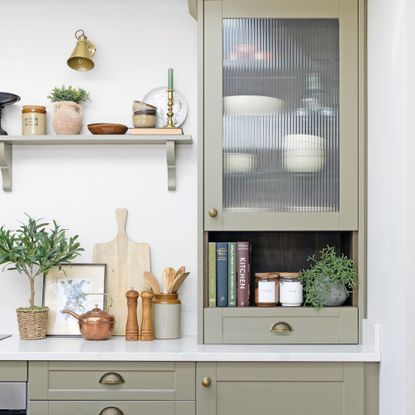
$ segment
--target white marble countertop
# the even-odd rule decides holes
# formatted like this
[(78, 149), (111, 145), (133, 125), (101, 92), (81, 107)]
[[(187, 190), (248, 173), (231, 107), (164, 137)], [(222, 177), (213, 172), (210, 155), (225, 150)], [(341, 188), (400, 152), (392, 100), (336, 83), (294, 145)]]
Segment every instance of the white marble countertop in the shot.
[(380, 331), (375, 324), (365, 337), (365, 345), (199, 345), (195, 337), (184, 337), (178, 340), (157, 340), (150, 342), (126, 342), (123, 337), (116, 337), (107, 341), (86, 341), (81, 338), (61, 338), (51, 337), (44, 340), (34, 341), (21, 341), (17, 334), (0, 342), (0, 361), (146, 361), (286, 361), (309, 362), (380, 362), (381, 354), (379, 346)]

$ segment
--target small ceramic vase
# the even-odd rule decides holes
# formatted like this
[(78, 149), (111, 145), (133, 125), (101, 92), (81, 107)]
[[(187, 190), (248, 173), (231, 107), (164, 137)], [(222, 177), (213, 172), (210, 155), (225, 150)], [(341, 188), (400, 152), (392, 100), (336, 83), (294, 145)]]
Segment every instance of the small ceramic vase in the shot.
[(74, 102), (66, 101), (62, 101), (60, 102), (56, 102), (54, 107), (55, 113), (54, 112), (53, 126), (56, 134), (61, 135), (76, 135), (80, 134), (82, 129), (83, 123), (83, 108), (78, 104)]

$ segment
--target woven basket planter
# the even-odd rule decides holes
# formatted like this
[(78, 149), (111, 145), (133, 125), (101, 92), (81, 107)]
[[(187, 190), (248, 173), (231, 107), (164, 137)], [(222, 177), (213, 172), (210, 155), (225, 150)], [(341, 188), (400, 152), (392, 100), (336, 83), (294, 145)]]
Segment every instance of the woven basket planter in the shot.
[(22, 308), (16, 310), (18, 322), (20, 337), (23, 340), (38, 340), (46, 338), (47, 331), (48, 313), (48, 308), (36, 309), (26, 309)]

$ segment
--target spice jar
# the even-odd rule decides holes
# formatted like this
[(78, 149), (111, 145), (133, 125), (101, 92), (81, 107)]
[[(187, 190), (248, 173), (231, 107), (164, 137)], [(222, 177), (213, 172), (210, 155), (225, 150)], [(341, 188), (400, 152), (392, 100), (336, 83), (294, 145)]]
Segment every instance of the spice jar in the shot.
[(181, 326), (181, 303), (176, 292), (175, 294), (156, 294), (154, 298), (153, 307), (154, 334), (156, 339), (175, 339), (180, 338)]
[(280, 281), (280, 298), (281, 306), (292, 307), (301, 306), (303, 302), (303, 285), (301, 279), (299, 278), (300, 274), (298, 273), (279, 273)]
[(256, 306), (261, 307), (272, 307), (278, 305), (278, 273), (267, 272), (269, 273), (255, 273), (255, 302)]
[(42, 106), (28, 105), (23, 107), (22, 112), (22, 135), (46, 135), (46, 107)]

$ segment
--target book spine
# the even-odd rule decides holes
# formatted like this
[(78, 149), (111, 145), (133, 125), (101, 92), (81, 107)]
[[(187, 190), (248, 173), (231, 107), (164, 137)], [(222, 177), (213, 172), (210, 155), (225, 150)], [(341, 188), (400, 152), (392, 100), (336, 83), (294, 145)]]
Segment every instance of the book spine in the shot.
[(237, 307), (249, 307), (250, 289), (250, 269), (249, 246), (249, 242), (238, 242), (237, 245)]
[(213, 242), (209, 242), (208, 249), (208, 273), (209, 303), (209, 307), (216, 307), (216, 243)]
[(218, 242), (216, 245), (216, 259), (217, 267), (216, 271), (217, 275), (217, 307), (228, 307), (228, 246), (227, 242)]
[(236, 243), (232, 242), (228, 244), (228, 307), (236, 307), (237, 303), (236, 302), (236, 290), (237, 276), (236, 267), (237, 263), (236, 252)]

